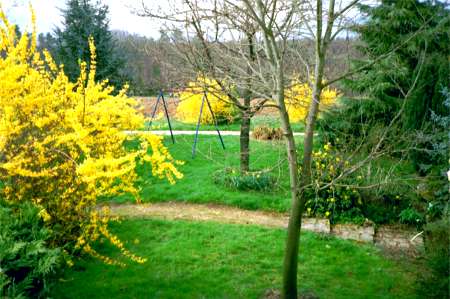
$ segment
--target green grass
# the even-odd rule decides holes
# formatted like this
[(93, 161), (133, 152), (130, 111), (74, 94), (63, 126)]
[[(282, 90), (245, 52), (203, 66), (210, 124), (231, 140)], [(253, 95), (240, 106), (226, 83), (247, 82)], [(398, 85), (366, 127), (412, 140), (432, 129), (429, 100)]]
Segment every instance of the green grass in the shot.
[[(282, 211), (288, 210), (290, 199), (287, 162), (284, 141), (272, 142), (251, 140), (250, 149), (251, 168), (255, 170), (270, 168), (272, 175), (278, 178), (278, 185), (273, 192), (240, 191), (215, 184), (213, 179), (214, 173), (227, 167), (239, 167), (239, 136), (224, 136), (225, 150), (223, 150), (217, 136), (199, 136), (196, 158), (192, 158), (192, 145), (195, 137), (191, 135), (175, 135), (176, 143), (172, 144), (169, 138), (165, 137), (165, 143), (174, 158), (186, 162), (177, 168), (184, 174), (184, 178), (171, 185), (167, 180), (151, 177), (151, 169), (139, 167), (138, 171), (142, 179), (138, 182), (141, 189), (141, 197), (144, 202), (176, 201), (198, 203), (219, 203), (247, 209), (258, 209)], [(132, 201), (131, 197), (123, 196), (112, 200), (119, 202)], [(301, 137), (297, 137), (297, 141), (301, 142)]]
[[(149, 258), (148, 262), (142, 265), (131, 263), (125, 268), (106, 265), (99, 261), (89, 258), (81, 260), (76, 266), (66, 272), (52, 289), (51, 297), (56, 298), (244, 298), (259, 298), (268, 289), (280, 288), (281, 282), (281, 270), (285, 231), (280, 229), (266, 229), (253, 226), (244, 226), (194, 222), (147, 220), (127, 220), (119, 225), (113, 225), (112, 230), (124, 240), (130, 240), (125, 245), (138, 255)], [(301, 292), (313, 293), (322, 298), (414, 298), (413, 285), (414, 265), (387, 259), (375, 247), (304, 232), (302, 236), (298, 281)], [(117, 251), (109, 246), (102, 244), (96, 248), (103, 253), (117, 258)]]
[[(175, 119), (171, 119), (172, 130), (191, 131), (196, 130), (196, 124), (185, 123)], [(152, 122), (151, 130), (169, 130), (168, 124), (165, 118), (159, 119)], [(240, 131), (240, 123), (232, 123), (230, 124), (221, 124), (218, 126), (220, 130), (227, 131)], [(216, 130), (215, 125), (208, 125), (200, 125), (199, 130), (204, 131), (211, 131)], [(145, 128), (148, 129), (149, 123), (150, 122), (146, 122)]]
[[(252, 131), (255, 127), (263, 125), (275, 128), (280, 126), (280, 122), (279, 117), (275, 116), (267, 115), (259, 115), (252, 118), (251, 127)], [(175, 119), (171, 119), (172, 130), (196, 130), (196, 124), (184, 123), (180, 121)], [(167, 121), (164, 117), (163, 119), (153, 120), (151, 130), (167, 130), (169, 129)], [(238, 119), (236, 122), (229, 124), (220, 124), (219, 127), (220, 130), (229, 131), (240, 131), (240, 124)], [(294, 132), (304, 132), (304, 123), (293, 123), (292, 128)], [(199, 130), (208, 131), (216, 130), (215, 125), (200, 125)], [(148, 123), (147, 121), (145, 128), (148, 128)]]
[[(196, 157), (192, 159), (192, 147), (194, 140), (194, 135), (178, 135), (174, 145), (168, 136), (163, 141), (175, 159), (185, 161), (184, 165), (177, 166), (184, 175), (182, 179), (177, 181), (175, 185), (171, 185), (167, 180), (152, 177), (149, 167), (139, 167), (140, 179), (137, 183), (141, 189), (141, 198), (143, 202), (163, 202), (172, 201), (196, 203), (214, 203), (228, 205), (251, 210), (266, 210), (284, 212), (289, 211), (290, 203), (289, 179), (285, 145), (284, 140), (275, 142), (251, 140), (250, 150), (251, 170), (259, 170), (268, 169), (277, 182), (276, 186), (270, 191), (242, 191), (214, 183), (214, 175), (228, 167), (239, 169), (239, 136), (223, 136), (226, 150), (222, 149), (218, 136), (199, 136)], [(366, 179), (365, 185), (375, 184), (384, 179), (383, 175), (390, 171), (402, 177), (414, 173), (409, 164), (404, 162), (385, 157), (372, 162), (372, 168), (378, 170), (371, 177), (367, 177), (364, 169), (354, 175), (360, 175)], [(410, 189), (404, 189), (405, 185), (396, 184), (378, 190), (399, 194), (406, 197)], [(129, 196), (122, 196), (111, 199), (116, 202), (131, 202), (135, 201)], [(299, 150), (299, 155), (301, 157), (302, 137), (297, 135), (296, 139)], [(377, 195), (368, 194), (365, 190), (365, 197)], [(378, 221), (382, 218), (378, 217), (370, 220)], [(316, 141), (316, 147), (320, 145)], [(393, 170), (389, 169), (394, 166)]]

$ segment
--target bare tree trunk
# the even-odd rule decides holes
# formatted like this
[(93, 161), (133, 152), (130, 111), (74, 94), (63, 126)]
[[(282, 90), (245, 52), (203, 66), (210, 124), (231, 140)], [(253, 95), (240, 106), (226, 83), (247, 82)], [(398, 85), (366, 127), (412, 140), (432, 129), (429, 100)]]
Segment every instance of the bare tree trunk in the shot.
[(312, 102), (309, 109), (308, 116), (306, 120), (306, 124), (304, 144), (304, 148), (302, 165), (303, 165), (301, 176), (302, 176), (301, 183), (301, 189), (307, 188), (311, 182), (311, 162), (313, 147), (314, 129), (319, 107), (320, 100), (320, 96), (322, 91), (321, 87), (319, 83), (315, 83), (313, 89)]
[(280, 65), (277, 69), (278, 73), (277, 84), (277, 102), (279, 107), (282, 129), (286, 141), (289, 171), (292, 204), (288, 227), (288, 234), (286, 243), (286, 247), (283, 266), (283, 290), (282, 297), (286, 299), (297, 298), (297, 286), (296, 279), (297, 275), (298, 255), (299, 241), (301, 222), (301, 207), (298, 195), (299, 191), (298, 168), (297, 155), (295, 141), (284, 99), (284, 76), (283, 69)]
[[(292, 203), (290, 216), (288, 226), (288, 232), (284, 257), (283, 268), (283, 282), (282, 299), (297, 299), (297, 274), (298, 262), (299, 242), (301, 226), (303, 207), (304, 205), (299, 196), (299, 188), (298, 183), (291, 187)], [(289, 162), (290, 166), (290, 176), (294, 175), (292, 170), (294, 166), (293, 163)], [(292, 146), (289, 146), (290, 142), (288, 142), (288, 152), (291, 151)], [(295, 177), (297, 177), (297, 165), (295, 165)], [(292, 158), (296, 158), (296, 154), (294, 154)], [(291, 158), (288, 156), (290, 161)]]
[[(287, 299), (297, 299), (297, 269), (302, 216), (307, 198), (305, 192), (309, 186), (311, 181), (311, 170), (310, 168), (313, 148), (314, 126), (319, 106), (321, 90), (320, 84), (316, 83), (313, 89), (313, 100), (309, 110), (306, 125), (304, 144), (303, 165), (300, 181), (297, 180), (297, 161), (291, 163), (291, 157), (296, 159), (295, 146), (294, 142), (288, 142), (292, 138), (287, 137), (288, 145), (288, 156), (291, 180), (291, 186), (292, 202), (291, 213), (288, 226), (288, 234), (284, 259), (283, 270), (283, 289), (282, 298)], [(292, 181), (293, 176), (297, 181), (294, 185)], [(291, 151), (295, 154), (289, 155)]]
[[(250, 160), (250, 129), (251, 117), (248, 110), (241, 110), (241, 114), (240, 139), (240, 171), (242, 175), (249, 171), (250, 167), (249, 168)], [(244, 105), (249, 108), (250, 105), (250, 98), (245, 96), (244, 101)]]
[[(241, 111), (240, 143), (240, 171), (242, 175), (250, 170), (250, 129), (251, 119), (252, 115), (250, 114), (252, 95), (252, 84), (251, 82), (252, 70), (249, 66), (247, 68), (248, 79), (246, 81), (246, 87), (243, 93), (244, 101), (243, 105), (245, 109), (240, 109)], [(256, 60), (256, 56), (254, 48), (254, 37), (255, 33), (254, 30), (246, 31), (246, 35), (248, 44), (248, 57), (250, 62), (252, 63)]]
[[(314, 140), (314, 129), (319, 107), (322, 90), (322, 84), (325, 60), (321, 46), (320, 40), (316, 40), (316, 63), (314, 71), (314, 79), (312, 99), (306, 120), (306, 125), (304, 142), (302, 168), (300, 182), (297, 182), (297, 190), (291, 190), (292, 194), (292, 208), (288, 228), (288, 237), (286, 243), (286, 247), (284, 263), (283, 280), (283, 292), (282, 297), (285, 299), (297, 299), (297, 273), (298, 255), (300, 240), (300, 236), (302, 216), (307, 198), (305, 191), (309, 188), (311, 181), (311, 163)], [(296, 171), (295, 177), (298, 176)], [(291, 172), (291, 180), (293, 174)]]

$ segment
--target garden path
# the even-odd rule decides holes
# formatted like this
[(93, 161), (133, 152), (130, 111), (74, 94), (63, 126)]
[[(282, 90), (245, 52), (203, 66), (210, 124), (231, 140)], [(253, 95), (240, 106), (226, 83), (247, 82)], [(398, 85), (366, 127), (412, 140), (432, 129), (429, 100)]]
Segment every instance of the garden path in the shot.
[(168, 220), (183, 220), (206, 221), (211, 221), (223, 223), (242, 224), (257, 225), (267, 227), (275, 227), (286, 228), (288, 221), (288, 214), (277, 213), (273, 212), (243, 210), (238, 208), (209, 204), (191, 204), (176, 202), (165, 202), (163, 203), (120, 204), (112, 204), (108, 205), (113, 216), (132, 217), (146, 217), (163, 219)]
[[(275, 212), (243, 210), (238, 208), (212, 204), (194, 204), (178, 202), (161, 202), (163, 203), (119, 204), (113, 204), (107, 205), (110, 209), (110, 214), (113, 216), (137, 218), (149, 218), (169, 220), (208, 221), (229, 224), (252, 225), (271, 228), (287, 228), (289, 216), (287, 213), (279, 213)], [(417, 248), (423, 247), (423, 239), (420, 233), (414, 229), (408, 229), (387, 225), (379, 226), (376, 231), (373, 225), (365, 226), (357, 226), (353, 224), (344, 224), (336, 225), (332, 230), (328, 219), (312, 218), (304, 217), (302, 220), (302, 229), (308, 231), (319, 233), (331, 234), (343, 239), (350, 239), (366, 243), (373, 243), (393, 252), (402, 252), (414, 255), (417, 253)]]

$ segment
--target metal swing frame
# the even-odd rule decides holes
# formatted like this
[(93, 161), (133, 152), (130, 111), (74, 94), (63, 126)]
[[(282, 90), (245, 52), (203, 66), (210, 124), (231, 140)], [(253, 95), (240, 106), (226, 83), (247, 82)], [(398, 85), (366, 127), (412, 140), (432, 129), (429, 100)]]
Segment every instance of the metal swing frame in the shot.
[(172, 141), (173, 144), (175, 144), (175, 141), (171, 124), (169, 115), (168, 113), (167, 104), (162, 90), (160, 90), (151, 116), (151, 119), (148, 125), (148, 130), (150, 130), (151, 126), (155, 116), (160, 100), (162, 100), (163, 105), (165, 114), (169, 128)]
[(208, 108), (212, 116), (215, 127), (223, 149), (225, 150), (225, 147), (224, 142), (219, 130), (216, 118), (214, 114), (207, 96), (207, 94), (205, 90), (203, 93), (202, 101), (199, 114), (194, 141), (194, 143), (192, 149), (192, 158), (195, 158), (197, 142), (198, 142), (199, 129), (200, 125), (201, 119), (203, 112), (204, 103), (206, 102)]

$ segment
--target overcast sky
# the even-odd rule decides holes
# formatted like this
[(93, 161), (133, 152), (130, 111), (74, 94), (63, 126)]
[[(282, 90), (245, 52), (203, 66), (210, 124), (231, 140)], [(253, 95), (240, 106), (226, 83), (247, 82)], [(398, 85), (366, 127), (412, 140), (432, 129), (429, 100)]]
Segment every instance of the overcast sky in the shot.
[[(162, 26), (161, 21), (153, 20), (147, 17), (140, 17), (132, 13), (132, 9), (140, 8), (143, 1), (147, 7), (158, 10), (158, 8), (164, 10), (170, 9), (171, 0), (99, 0), (109, 6), (110, 29), (126, 31), (144, 36), (158, 38), (159, 36), (159, 30)], [(22, 31), (30, 27), (30, 12), (27, 4), (31, 3), (36, 13), (38, 32), (53, 32), (56, 26), (61, 26), (62, 17), (60, 9), (65, 7), (66, 0), (0, 0), (0, 3), (10, 20), (19, 25)], [(366, 4), (378, 2), (375, 0), (360, 0)], [(350, 0), (340, 0), (341, 5), (345, 6)], [(356, 10), (348, 14), (357, 14)]]
[[(0, 0), (1, 5), (6, 12), (9, 19), (20, 26), (22, 31), (26, 28), (30, 28), (30, 14), (27, 3), (31, 3), (36, 13), (38, 32), (52, 32), (55, 26), (61, 26), (61, 13), (59, 9), (65, 7), (66, 0)], [(159, 31), (160, 25), (156, 21), (152, 21), (147, 18), (139, 17), (131, 13), (131, 7), (139, 5), (140, 0), (101, 0), (101, 2), (108, 5), (110, 10), (110, 29), (115, 30), (121, 30), (151, 37), (159, 37)], [(148, 5), (159, 0), (145, 0)]]

